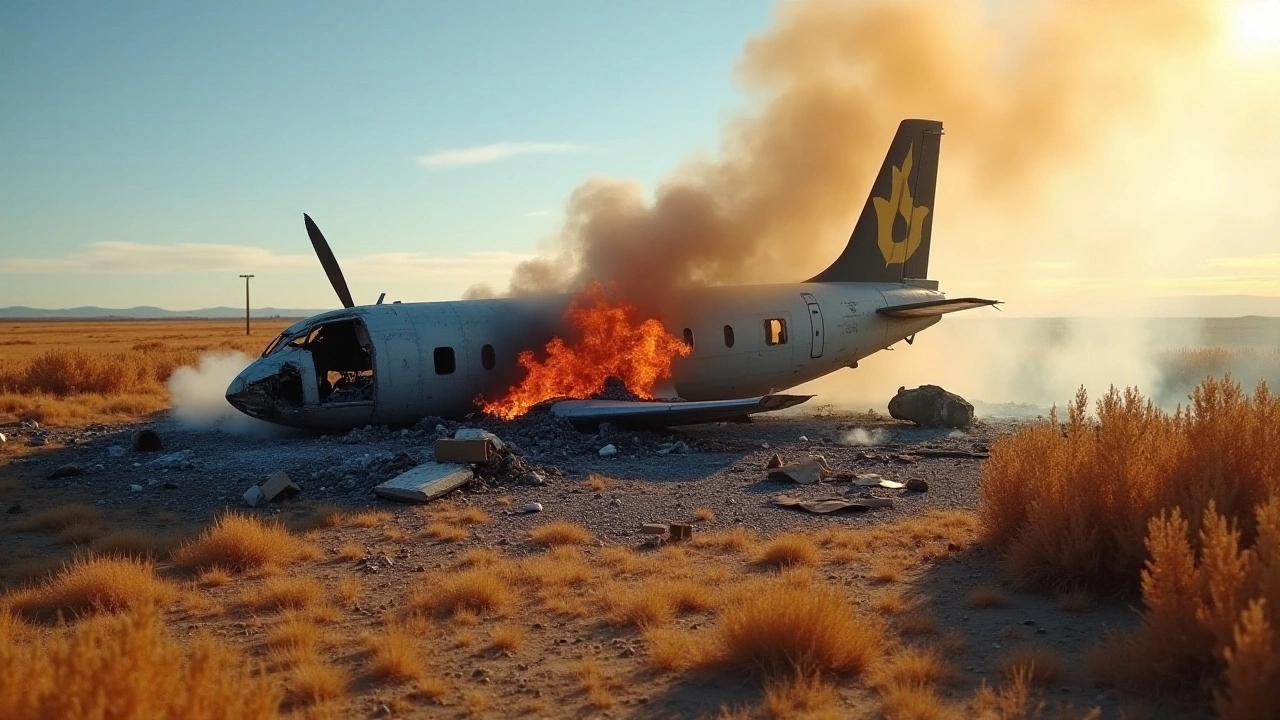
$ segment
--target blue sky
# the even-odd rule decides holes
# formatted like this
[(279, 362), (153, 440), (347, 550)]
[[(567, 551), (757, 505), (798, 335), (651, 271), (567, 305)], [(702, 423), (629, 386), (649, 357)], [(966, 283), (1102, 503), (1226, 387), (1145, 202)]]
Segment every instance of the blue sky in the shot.
[(336, 303), (305, 238), (300, 214), (312, 213), (342, 262), (358, 302), (370, 302), (380, 290), (407, 300), (451, 299), (491, 269), (532, 254), (558, 226), (558, 213), (571, 190), (593, 173), (632, 178), (650, 186), (698, 148), (714, 149), (723, 120), (745, 102), (732, 77), (745, 39), (768, 28), (772, 7), (764, 0), (551, 2), (441, 1), (436, 2), (0, 3), (0, 234), (0, 306), (155, 305), (176, 309), (238, 304), (241, 272), (255, 272), (254, 306), (323, 307)]

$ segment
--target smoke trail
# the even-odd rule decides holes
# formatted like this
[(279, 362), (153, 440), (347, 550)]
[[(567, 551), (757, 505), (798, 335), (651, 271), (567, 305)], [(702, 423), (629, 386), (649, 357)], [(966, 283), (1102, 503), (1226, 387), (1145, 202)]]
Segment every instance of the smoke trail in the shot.
[[(740, 69), (742, 83), (763, 102), (758, 110), (727, 126), (718, 158), (691, 160), (657, 188), (651, 204), (633, 182), (591, 177), (572, 194), (553, 254), (518, 265), (510, 282), (509, 293), (578, 290), (599, 279), (630, 300), (643, 302), (687, 285), (797, 281), (817, 271), (838, 254), (898, 120), (904, 117), (937, 117), (947, 124), (940, 195), (952, 194), (988, 212), (1016, 213), (1015, 206), (1034, 204), (1038, 188), (1052, 192), (1056, 173), (1073, 168), (1100, 172), (1108, 167), (1089, 160), (1120, 131), (1138, 128), (1160, 110), (1163, 95), (1187, 91), (1179, 86), (1222, 30), (1220, 3), (1204, 0), (1170, 3), (1054, 2), (1016, 5), (992, 16), (989, 2), (918, 2), (805, 0), (779, 3), (774, 28), (747, 44)], [(1024, 264), (1036, 258), (1035, 243), (1017, 242), (1006, 232), (964, 234), (964, 252), (939, 253), (956, 264), (981, 268), (981, 258)], [(941, 211), (938, 230), (960, 224), (951, 204)]]
[(226, 402), (225, 395), (227, 385), (254, 360), (242, 352), (213, 352), (203, 354), (195, 367), (186, 366), (176, 369), (168, 381), (173, 417), (186, 428), (208, 430), (214, 429), (240, 435), (272, 436), (287, 433), (285, 429), (243, 414)]

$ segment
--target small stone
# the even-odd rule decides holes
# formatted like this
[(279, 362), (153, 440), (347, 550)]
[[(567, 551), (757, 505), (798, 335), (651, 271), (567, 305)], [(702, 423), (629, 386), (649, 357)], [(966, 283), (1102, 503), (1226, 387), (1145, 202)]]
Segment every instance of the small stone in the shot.
[(79, 476), (83, 474), (83, 469), (78, 465), (71, 463), (59, 467), (50, 474), (49, 479), (55, 479)]
[(783, 467), (786, 461), (778, 453), (774, 453), (769, 459), (766, 465), (766, 469), (773, 469)]
[(122, 446), (112, 446), (108, 448), (108, 452), (109, 456), (114, 458), (123, 457), (126, 453), (126, 449)]
[(528, 513), (532, 513), (541, 512), (543, 509), (543, 505), (538, 502), (531, 502), (526, 504), (523, 508), (523, 512)]
[(1037, 626), (1037, 621), (1033, 619), (1024, 620), (1022, 624), (1025, 626)]
[(688, 454), (692, 451), (690, 448), (685, 442), (681, 441), (675, 444), (673, 451), (678, 454)]
[(799, 442), (807, 442), (810, 440), (805, 436), (803, 435), (798, 438)]
[(258, 485), (252, 485), (242, 496), (244, 502), (251, 507), (257, 507), (263, 500), (263, 496), (261, 490)]
[(926, 492), (929, 488), (929, 484), (924, 479), (912, 478), (907, 481), (905, 486), (908, 491), (917, 492)]
[(599, 449), (598, 454), (602, 457), (607, 457), (616, 455), (618, 451), (615, 445), (611, 444), (608, 444)]
[(622, 507), (622, 502), (620, 498), (615, 498), (610, 501), (611, 505), (615, 507)]
[(2, 433), (0, 433), (0, 444), (7, 442), (7, 437)]
[(142, 485), (138, 484), (130, 484), (130, 490), (134, 492), (140, 492), (144, 489)]

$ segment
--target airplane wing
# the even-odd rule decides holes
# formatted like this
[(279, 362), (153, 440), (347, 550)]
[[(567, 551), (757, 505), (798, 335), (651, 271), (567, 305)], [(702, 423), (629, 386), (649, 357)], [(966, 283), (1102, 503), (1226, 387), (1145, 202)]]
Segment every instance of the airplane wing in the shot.
[(878, 313), (891, 317), (906, 318), (930, 317), (963, 310), (1000, 304), (1000, 301), (982, 299), (978, 298), (960, 298), (954, 299), (936, 300), (892, 306), (878, 309)]
[(592, 400), (568, 400), (555, 403), (549, 408), (551, 412), (577, 426), (592, 426), (604, 421), (635, 427), (660, 427), (695, 424), (736, 419), (755, 413), (785, 409), (802, 403), (814, 396), (808, 395), (768, 395), (759, 397), (733, 400), (685, 402)]

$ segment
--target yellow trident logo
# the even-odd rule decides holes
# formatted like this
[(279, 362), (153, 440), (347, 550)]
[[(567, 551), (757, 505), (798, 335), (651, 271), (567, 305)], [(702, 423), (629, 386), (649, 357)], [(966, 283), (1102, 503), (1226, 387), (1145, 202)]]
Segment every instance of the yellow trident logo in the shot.
[[(928, 207), (915, 206), (908, 184), (913, 162), (910, 148), (900, 167), (892, 167), (892, 184), (891, 195), (887, 200), (880, 197), (873, 198), (877, 221), (878, 233), (877, 243), (887, 265), (905, 263), (916, 251), (921, 243), (924, 220), (929, 211)], [(907, 222), (907, 237), (900, 241), (893, 239), (893, 226), (896, 213)]]

